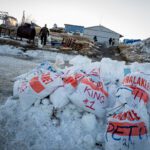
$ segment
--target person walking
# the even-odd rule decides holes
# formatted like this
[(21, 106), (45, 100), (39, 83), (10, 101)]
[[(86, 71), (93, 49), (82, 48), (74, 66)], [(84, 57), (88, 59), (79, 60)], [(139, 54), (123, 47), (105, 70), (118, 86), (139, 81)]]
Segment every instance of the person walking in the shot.
[(93, 38), (94, 42), (97, 42), (97, 37), (96, 34)]
[(49, 36), (49, 31), (46, 24), (45, 25), (40, 31), (41, 41), (41, 42), (42, 45), (46, 45), (47, 40), (47, 36)]
[(115, 39), (113, 37), (112, 42), (112, 46), (116, 45), (115, 44)]
[(112, 38), (109, 38), (109, 46), (112, 46)]

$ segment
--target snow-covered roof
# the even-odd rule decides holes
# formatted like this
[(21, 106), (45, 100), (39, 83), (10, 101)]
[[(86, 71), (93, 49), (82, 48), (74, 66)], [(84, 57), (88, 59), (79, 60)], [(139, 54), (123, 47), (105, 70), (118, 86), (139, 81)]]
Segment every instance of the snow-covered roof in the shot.
[(91, 29), (99, 27), (104, 28), (111, 31), (112, 32), (113, 32), (120, 35), (120, 37), (122, 37), (124, 36), (108, 28), (101, 25), (99, 25), (97, 26), (86, 27), (85, 29)]
[(6, 16), (5, 19), (11, 18), (12, 19), (17, 21), (17, 18), (16, 18), (12, 16)]

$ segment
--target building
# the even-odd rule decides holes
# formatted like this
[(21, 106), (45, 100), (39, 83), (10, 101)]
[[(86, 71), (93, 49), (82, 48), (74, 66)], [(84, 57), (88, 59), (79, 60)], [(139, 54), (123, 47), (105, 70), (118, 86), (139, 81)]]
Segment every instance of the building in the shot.
[(4, 22), (6, 23), (3, 23), (7, 26), (5, 27), (15, 27), (19, 24), (18, 23), (17, 19), (11, 16), (7, 16), (4, 18)]
[(109, 41), (110, 39), (114, 39), (114, 45), (116, 45), (116, 47), (119, 43), (119, 39), (124, 36), (122, 36), (122, 35), (105, 27), (101, 25), (97, 26), (94, 26), (85, 28), (84, 31), (84, 36), (91, 39), (92, 41), (96, 36), (97, 42), (106, 44), (106, 46), (109, 46)]
[(74, 25), (69, 24), (65, 24), (65, 31), (69, 33), (78, 33), (83, 34), (84, 32), (84, 26)]

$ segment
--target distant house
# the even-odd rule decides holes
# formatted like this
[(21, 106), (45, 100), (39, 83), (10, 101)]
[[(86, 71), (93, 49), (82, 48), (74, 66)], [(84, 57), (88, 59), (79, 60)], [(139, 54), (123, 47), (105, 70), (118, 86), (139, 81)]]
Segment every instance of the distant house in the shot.
[(84, 32), (84, 26), (74, 25), (69, 24), (65, 24), (65, 31), (69, 33), (78, 33), (83, 34)]
[(94, 26), (85, 28), (84, 31), (84, 36), (91, 39), (92, 41), (95, 37), (97, 38), (97, 42), (107, 44), (105, 45), (109, 46), (109, 42), (110, 38), (113, 39), (114, 39), (115, 43), (115, 45), (118, 45), (119, 41), (120, 38), (123, 37), (122, 35), (116, 32), (111, 30), (112, 29), (109, 29), (101, 25), (97, 26)]
[(4, 19), (4, 24), (8, 27), (16, 27), (18, 23), (17, 19), (11, 16), (6, 16)]

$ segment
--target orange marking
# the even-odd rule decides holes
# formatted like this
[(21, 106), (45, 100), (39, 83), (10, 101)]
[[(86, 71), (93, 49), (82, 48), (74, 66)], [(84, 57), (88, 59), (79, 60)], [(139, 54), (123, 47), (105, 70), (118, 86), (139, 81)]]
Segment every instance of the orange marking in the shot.
[(75, 89), (77, 87), (78, 83), (76, 79), (70, 76), (71, 77), (65, 78), (64, 79), (64, 83), (67, 84), (71, 84)]
[(75, 88), (76, 88), (78, 84), (78, 80), (82, 77), (83, 77), (83, 74), (76, 74), (73, 76), (69, 76), (71, 77), (64, 78), (64, 83), (66, 84), (70, 84)]
[(127, 86), (129, 87), (133, 90), (132, 94), (136, 97), (134, 98), (138, 97), (141, 101), (142, 99), (146, 105), (147, 104), (149, 99), (148, 93), (145, 91), (137, 87), (131, 86)]
[(35, 77), (31, 79), (29, 83), (32, 89), (37, 93), (38, 93), (42, 92), (45, 88), (44, 87), (40, 82), (38, 77)]

